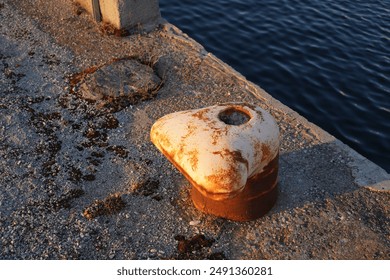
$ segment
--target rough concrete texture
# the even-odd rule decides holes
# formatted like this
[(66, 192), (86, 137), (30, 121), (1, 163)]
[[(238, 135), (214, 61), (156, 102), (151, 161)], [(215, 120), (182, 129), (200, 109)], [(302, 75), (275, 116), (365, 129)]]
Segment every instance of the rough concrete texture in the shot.
[[(172, 25), (164, 24), (147, 34), (141, 33), (119, 38), (103, 33), (105, 29), (92, 21), (90, 16), (68, 1), (30, 0), (20, 1), (0, 0), (0, 249), (1, 259), (273, 259), (390, 259), (390, 209), (389, 174), (282, 104), (223, 63)], [(279, 196), (276, 206), (263, 218), (249, 222), (239, 223), (203, 214), (195, 209), (189, 197), (190, 184), (150, 142), (149, 131), (155, 121), (168, 113), (233, 101), (241, 101), (256, 104), (269, 111), (279, 123), (281, 133), (280, 173)], [(131, 57), (151, 67), (163, 83), (156, 94), (149, 98), (119, 104), (94, 102), (81, 98), (77, 92), (79, 84), (74, 79), (112, 61)]]
[(93, 5), (92, 0), (74, 0), (75, 3), (77, 3), (83, 7), (88, 13), (92, 14), (93, 10)]
[[(102, 20), (113, 25), (116, 29), (133, 29), (131, 28), (149, 29), (157, 25), (161, 17), (159, 7), (159, 0), (144, 0), (140, 1), (134, 0), (99, 0)], [(74, 0), (81, 5), (90, 13), (92, 13), (92, 0)]]

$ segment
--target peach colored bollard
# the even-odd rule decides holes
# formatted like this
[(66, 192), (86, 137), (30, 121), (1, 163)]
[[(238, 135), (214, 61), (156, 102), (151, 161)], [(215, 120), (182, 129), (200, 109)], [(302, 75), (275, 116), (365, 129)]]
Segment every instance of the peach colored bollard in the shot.
[(200, 109), (177, 112), (164, 116), (155, 123), (151, 130), (151, 140), (162, 153), (183, 173), (193, 186), (191, 194), (194, 205), (203, 212), (233, 220), (242, 221), (252, 220), (261, 217), (269, 211), (276, 201), (277, 193), (279, 146), (279, 130), (276, 122), (270, 114), (259, 107), (243, 103), (229, 103)]

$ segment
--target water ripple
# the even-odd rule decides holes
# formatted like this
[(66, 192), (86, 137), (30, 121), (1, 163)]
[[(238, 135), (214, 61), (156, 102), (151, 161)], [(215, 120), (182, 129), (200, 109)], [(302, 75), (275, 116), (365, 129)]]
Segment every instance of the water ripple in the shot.
[(390, 2), (386, 0), (374, 0), (370, 1), (356, 0), (337, 1), (333, 0), (244, 0), (183, 1), (160, 0), (162, 15), (205, 46), (208, 51), (212, 52), (244, 75), (250, 80), (260, 85), (276, 98), (299, 112), (390, 172), (390, 16)]

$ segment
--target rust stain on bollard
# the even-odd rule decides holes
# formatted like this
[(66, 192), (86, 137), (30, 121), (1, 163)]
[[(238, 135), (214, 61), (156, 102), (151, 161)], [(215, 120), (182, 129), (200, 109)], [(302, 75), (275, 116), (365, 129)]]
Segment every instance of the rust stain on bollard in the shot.
[(193, 186), (191, 194), (194, 205), (203, 212), (233, 220), (242, 221), (251, 220), (261, 217), (270, 210), (276, 201), (277, 195), (279, 140), (279, 130), (275, 121), (269, 113), (259, 107), (243, 103), (230, 103), (200, 109), (177, 112), (163, 117), (154, 124), (151, 130), (151, 140), (156, 146), (185, 176)]
[(205, 213), (237, 221), (247, 221), (256, 219), (261, 217), (267, 213), (272, 208), (276, 201), (278, 192), (277, 190), (278, 170), (278, 155), (264, 170), (261, 174), (258, 174), (247, 180), (244, 190), (232, 198), (223, 200), (214, 200), (209, 198), (198, 191), (196, 187), (192, 188), (191, 193), (191, 197), (195, 207)]

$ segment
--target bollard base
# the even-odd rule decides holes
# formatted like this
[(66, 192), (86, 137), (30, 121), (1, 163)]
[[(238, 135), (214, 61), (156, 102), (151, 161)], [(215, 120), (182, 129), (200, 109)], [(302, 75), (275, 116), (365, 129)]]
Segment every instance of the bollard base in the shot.
[(278, 194), (278, 156), (276, 156), (264, 169), (261, 173), (254, 176), (248, 179), (247, 183), (242, 192), (230, 199), (216, 200), (210, 198), (204, 195), (195, 187), (192, 188), (191, 193), (192, 200), (196, 208), (204, 213), (213, 215), (236, 221), (250, 221), (262, 217), (273, 207), (276, 202)]

